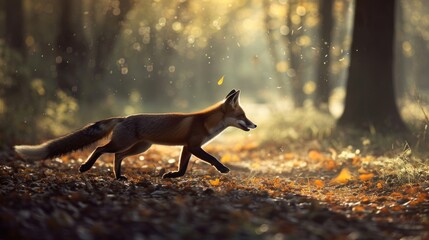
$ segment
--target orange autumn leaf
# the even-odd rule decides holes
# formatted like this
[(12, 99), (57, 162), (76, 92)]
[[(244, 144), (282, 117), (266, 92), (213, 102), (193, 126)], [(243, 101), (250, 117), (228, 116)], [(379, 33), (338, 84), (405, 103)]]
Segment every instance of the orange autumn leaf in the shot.
[(216, 180), (209, 180), (209, 181), (212, 186), (216, 186), (220, 185), (220, 181), (219, 178), (214, 179)]
[(337, 165), (335, 161), (331, 159), (327, 159), (329, 160), (324, 161), (323, 166), (326, 170), (330, 171), (336, 168)]
[(321, 188), (324, 187), (325, 184), (324, 181), (320, 180), (315, 180), (314, 183), (317, 187), (317, 188)]
[(412, 206), (414, 206), (423, 202), (425, 202), (427, 197), (425, 193), (420, 193), (415, 197), (417, 198), (412, 199), (409, 204)]
[(229, 162), (231, 158), (231, 154), (227, 154), (229, 153), (225, 154), (222, 156), (220, 161), (224, 163), (228, 162), (228, 160)]
[(331, 183), (336, 184), (345, 184), (349, 182), (347, 181), (353, 180), (353, 175), (352, 177), (350, 170), (349, 172), (348, 168), (343, 168), (339, 174), (338, 176), (331, 180)]
[(406, 192), (409, 194), (414, 194), (420, 191), (420, 189), (418, 187), (414, 186), (412, 187), (410, 187), (406, 189)]
[(318, 151), (314, 150), (312, 150), (308, 153), (308, 157), (312, 160), (317, 160), (315, 161), (323, 160), (324, 158), (323, 154)]
[(358, 156), (352, 158), (352, 165), (355, 166), (360, 166), (361, 162), (361, 161), (360, 157), (356, 157)]
[(291, 160), (295, 158), (297, 156), (293, 153), (285, 153), (283, 156), (285, 160)]
[(420, 199), (413, 199), (411, 200), (407, 203), (403, 205), (406, 205), (415, 206), (421, 203), (422, 202), (418, 200)]
[(230, 154), (228, 153), (224, 155), (221, 158), (221, 162), (225, 163), (230, 162), (235, 162), (239, 161), (239, 157), (235, 154)]
[(273, 186), (274, 188), (278, 188), (282, 187), (282, 184), (279, 178), (275, 178), (273, 181)]
[(374, 176), (374, 174), (372, 173), (364, 173), (366, 174), (361, 174), (359, 177), (360, 180), (363, 181), (367, 181), (373, 178)]
[(386, 207), (384, 206), (380, 208), (379, 211), (381, 213), (388, 213), (389, 211), (390, 210)]
[(370, 199), (367, 197), (363, 197), (361, 201), (361, 203), (365, 203), (366, 204), (370, 202)]
[(419, 199), (419, 201), (423, 201), (427, 200), (427, 199), (429, 196), (429, 194), (425, 193), (420, 193), (417, 195), (417, 199)]
[(377, 188), (379, 189), (383, 188), (383, 184), (380, 182), (379, 181), (376, 185)]
[(393, 211), (397, 212), (402, 210), (404, 208), (402, 206), (398, 205), (394, 205), (393, 207), (392, 205), (390, 209)]
[(243, 145), (242, 150), (250, 150), (257, 149), (259, 145), (258, 144), (257, 142), (250, 142), (248, 143)]
[(402, 193), (398, 192), (393, 192), (390, 194), (390, 198), (391, 197), (396, 200), (399, 200), (404, 198), (404, 195)]
[(352, 211), (357, 212), (361, 212), (365, 211), (365, 208), (363, 206), (359, 205), (355, 206), (352, 208)]

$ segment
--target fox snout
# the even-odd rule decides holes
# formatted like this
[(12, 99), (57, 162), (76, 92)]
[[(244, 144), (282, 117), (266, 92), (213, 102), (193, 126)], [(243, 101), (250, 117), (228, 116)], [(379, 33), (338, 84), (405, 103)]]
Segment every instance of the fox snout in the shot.
[(247, 118), (243, 120), (238, 120), (237, 122), (240, 127), (239, 128), (245, 131), (250, 131), (250, 129), (253, 129), (257, 127), (257, 125), (252, 122), (248, 119)]

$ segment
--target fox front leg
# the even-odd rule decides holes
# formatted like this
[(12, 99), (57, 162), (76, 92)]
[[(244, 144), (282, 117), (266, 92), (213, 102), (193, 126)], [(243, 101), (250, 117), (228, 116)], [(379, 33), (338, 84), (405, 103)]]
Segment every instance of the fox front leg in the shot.
[(114, 169), (115, 178), (118, 180), (127, 180), (127, 178), (121, 174), (121, 163), (124, 158), (144, 152), (150, 148), (152, 144), (142, 141), (144, 142), (139, 142), (127, 150), (122, 152), (117, 153), (115, 154), (114, 165)]
[(170, 172), (166, 173), (161, 177), (166, 178), (175, 178), (183, 176), (185, 174), (189, 161), (191, 154), (189, 151), (187, 146), (184, 146), (181, 153), (181, 158), (180, 156), (178, 171)]
[(209, 163), (216, 168), (219, 172), (223, 173), (227, 173), (230, 171), (229, 168), (224, 165), (220, 162), (214, 157), (208, 153), (204, 151), (201, 147), (194, 147), (189, 149), (189, 151), (194, 155), (202, 160), (207, 162)]

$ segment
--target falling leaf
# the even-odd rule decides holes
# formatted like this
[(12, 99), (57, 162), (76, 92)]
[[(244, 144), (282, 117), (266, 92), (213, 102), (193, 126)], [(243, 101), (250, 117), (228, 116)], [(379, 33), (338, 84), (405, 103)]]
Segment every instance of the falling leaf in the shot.
[(325, 183), (323, 182), (325, 181), (319, 180), (318, 179), (314, 181), (314, 184), (319, 188), (320, 188), (324, 187)]
[(360, 180), (363, 181), (367, 181), (373, 178), (374, 176), (374, 174), (372, 173), (368, 173), (364, 174), (361, 174), (359, 177)]
[(214, 180), (209, 180), (210, 184), (213, 186), (219, 186), (220, 182), (220, 180), (221, 179), (217, 178)]
[(336, 184), (345, 184), (349, 182), (347, 181), (353, 180), (353, 177), (348, 169), (349, 168), (343, 168), (339, 174), (338, 176), (331, 180), (331, 183)]
[(217, 83), (219, 86), (223, 84), (224, 80), (224, 76), (222, 76), (217, 82)]

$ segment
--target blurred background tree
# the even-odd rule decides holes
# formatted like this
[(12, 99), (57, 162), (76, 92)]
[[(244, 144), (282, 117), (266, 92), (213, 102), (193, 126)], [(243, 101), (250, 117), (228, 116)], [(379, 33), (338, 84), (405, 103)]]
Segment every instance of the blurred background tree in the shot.
[[(377, 128), (382, 125), (368, 122), (373, 113), (360, 111), (362, 105), (373, 106), (380, 102), (379, 108), (390, 112), (397, 103), (404, 119), (409, 123), (407, 110), (418, 101), (421, 107), (428, 103), (427, 62), (423, 60), (428, 50), (429, 3), (422, 0), (398, 0), (394, 9), (391, 1), (361, 3), (350, 0), (225, 0), (221, 1), (203, 0), (153, 1), (117, 0), (18, 0), (12, 1), (0, 0), (0, 47), (0, 139), (4, 144), (41, 139), (60, 134), (84, 124), (104, 117), (146, 112), (185, 111), (198, 109), (220, 99), (232, 88), (243, 89), (243, 101), (251, 103), (256, 115), (291, 113), (296, 109), (319, 109), (337, 118), (341, 116), (340, 123), (364, 122)], [(354, 45), (351, 52), (352, 38), (368, 28), (368, 24), (360, 24), (361, 19), (391, 28), (375, 29), (372, 38), (363, 45)], [(364, 56), (366, 46), (369, 52), (384, 51), (376, 63)], [(377, 46), (393, 39), (390, 53)], [(389, 22), (384, 22), (388, 16), (378, 11), (379, 7), (389, 9)], [(218, 85), (217, 80), (225, 75), (224, 84)], [(396, 85), (398, 98), (390, 94)], [(353, 31), (355, 4), (357, 13)], [(413, 116), (421, 116), (421, 112), (415, 110)], [(371, 12), (359, 15), (363, 9)], [(381, 88), (373, 86), (378, 80)], [(342, 116), (345, 101), (347, 109)], [(390, 62), (395, 65), (381, 67)], [(373, 99), (366, 97), (372, 92)], [(357, 103), (352, 106), (350, 98)], [(384, 72), (394, 72), (390, 76)], [(396, 34), (392, 29), (394, 23)]]
[(361, 0), (356, 0), (354, 24), (350, 68), (347, 83), (346, 95), (344, 112), (338, 122), (339, 125), (371, 130), (403, 132), (406, 128), (401, 118), (396, 104), (393, 69), (394, 61), (394, 51), (395, 7), (396, 1), (390, 0), (383, 0), (372, 2)]

